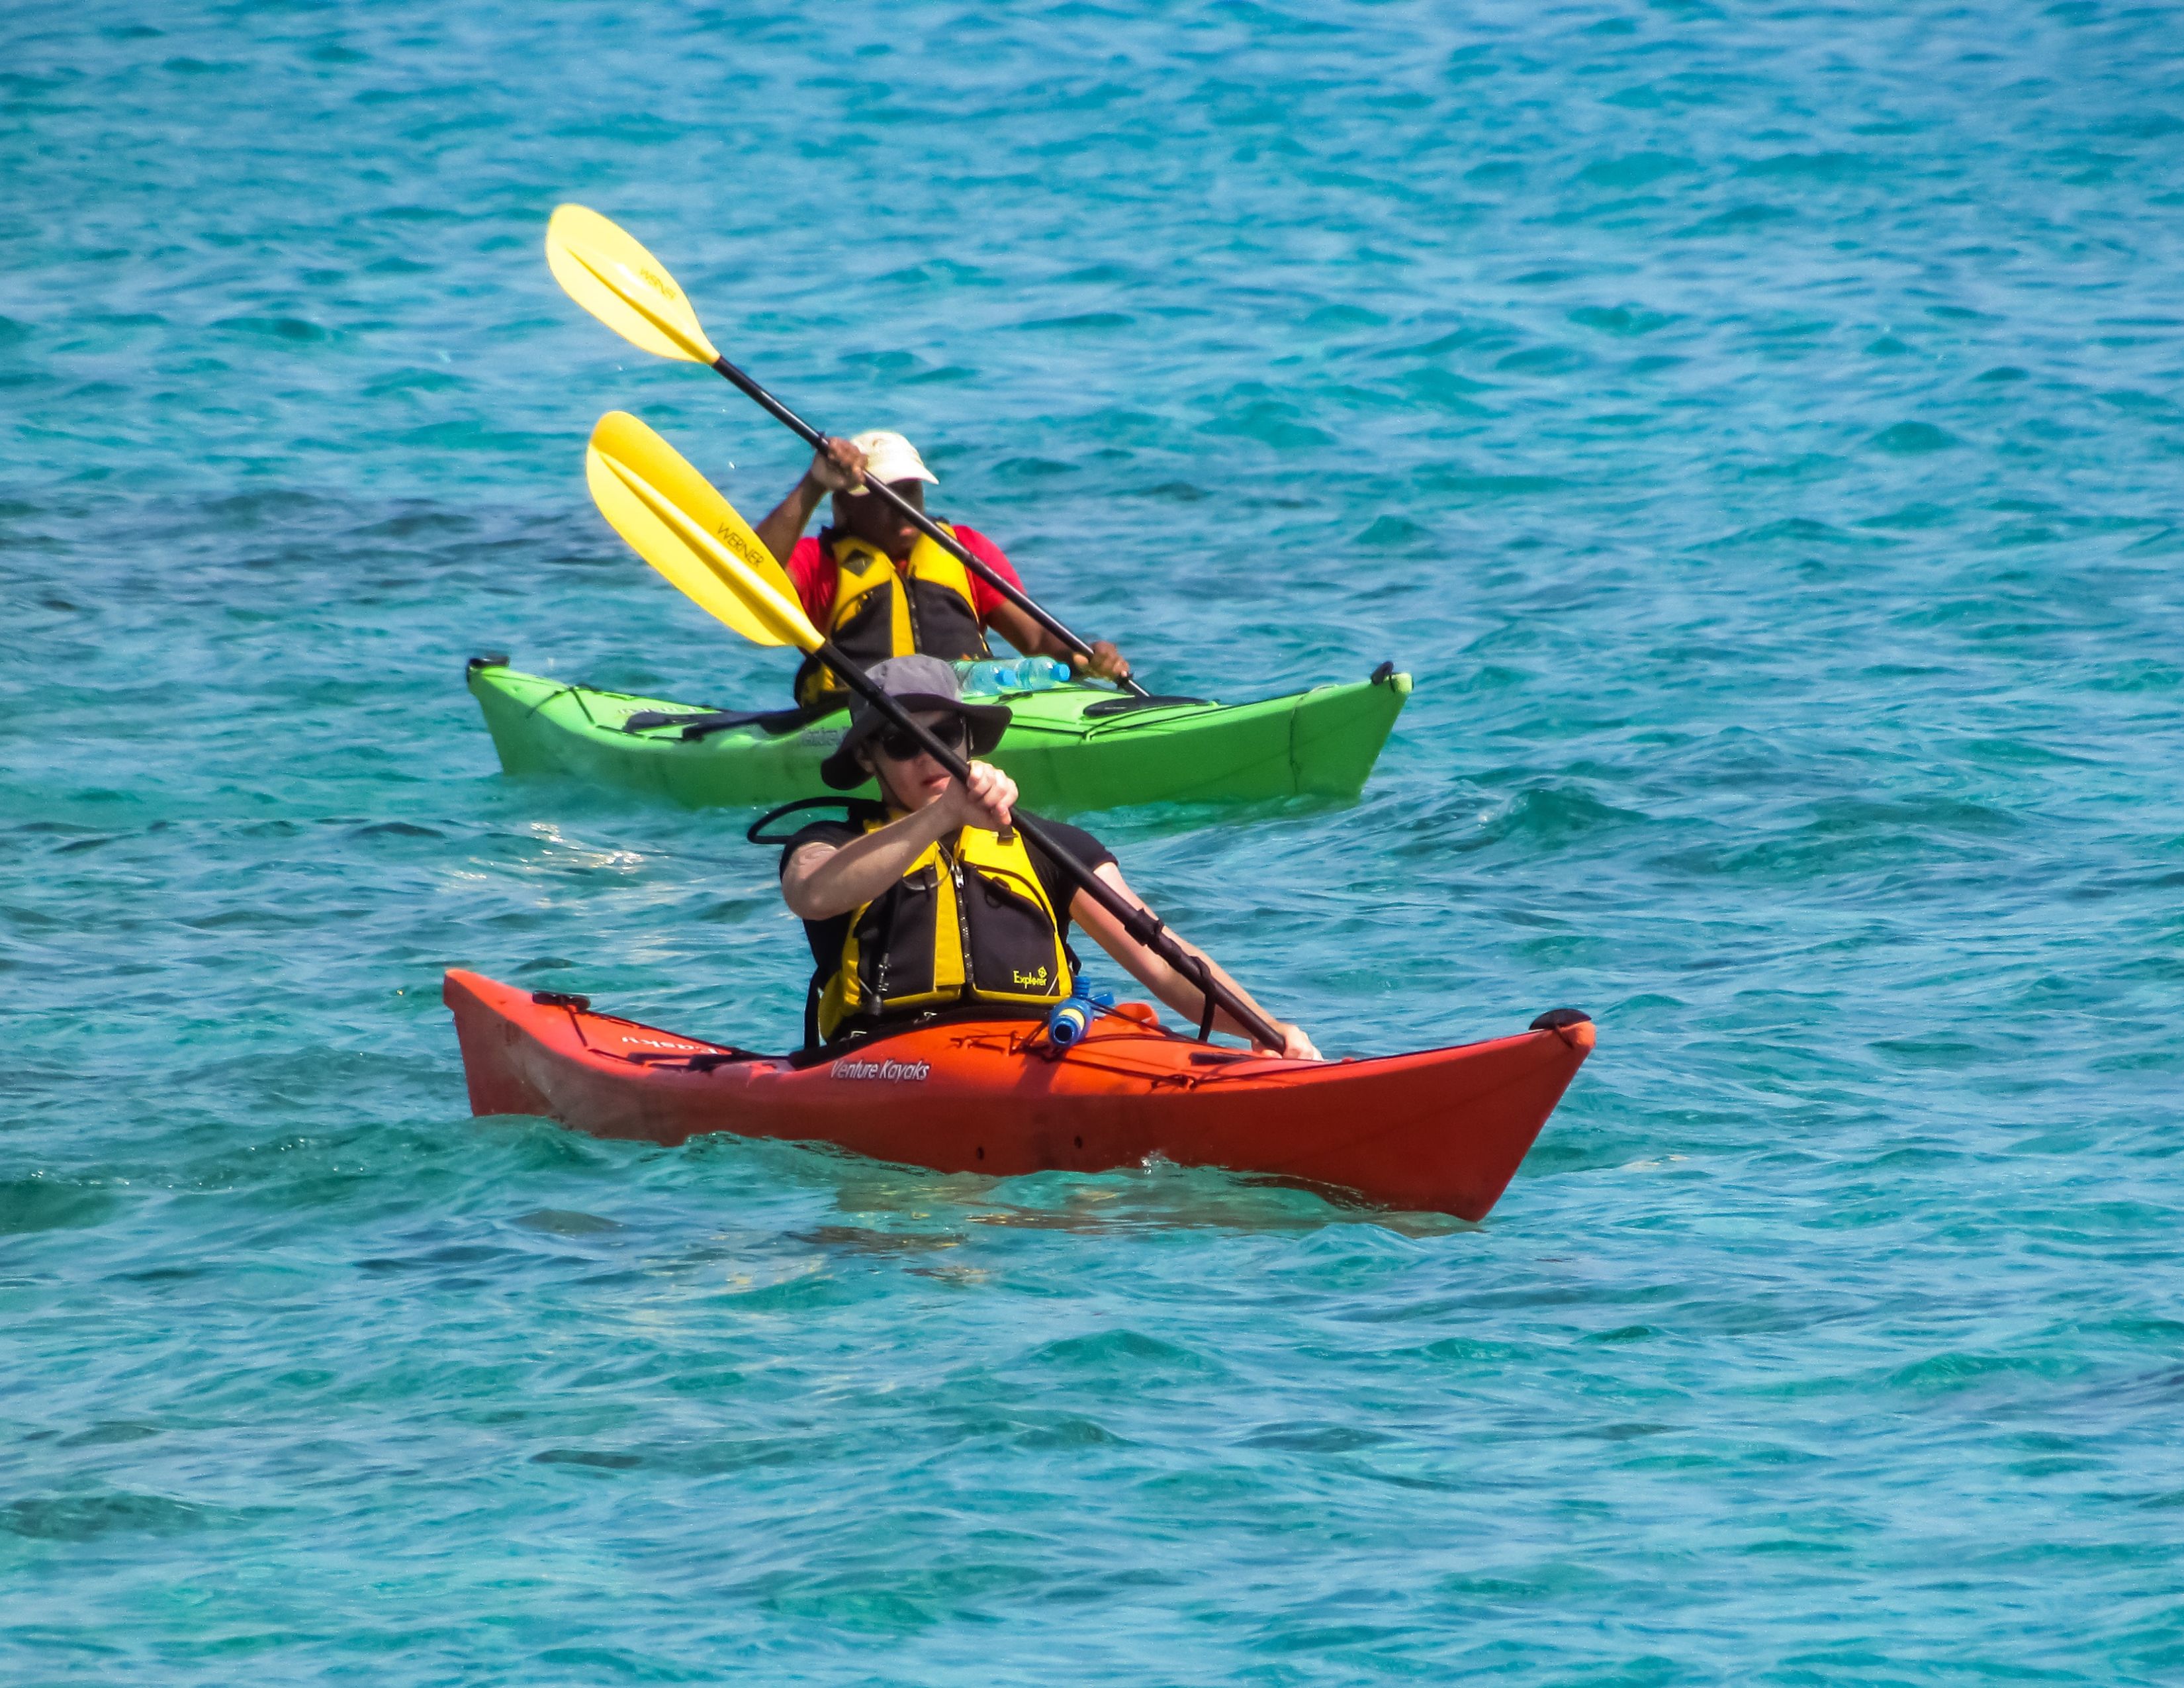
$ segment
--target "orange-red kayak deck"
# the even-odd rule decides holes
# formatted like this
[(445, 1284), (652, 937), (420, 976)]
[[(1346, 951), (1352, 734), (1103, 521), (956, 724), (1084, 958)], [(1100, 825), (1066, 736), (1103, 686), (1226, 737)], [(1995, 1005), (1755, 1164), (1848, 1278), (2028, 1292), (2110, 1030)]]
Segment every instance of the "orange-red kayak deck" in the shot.
[(596, 1135), (674, 1144), (710, 1132), (833, 1145), (872, 1158), (941, 1171), (1006, 1176), (1054, 1169), (1091, 1172), (1142, 1163), (1150, 1156), (1340, 1187), (1390, 1206), (1482, 1218), (1502, 1193), (1596, 1039), (1585, 1019), (1457, 1048), (1339, 1062), (1299, 1062), (1207, 1045), (1163, 1030), (1137, 1005), (1096, 1020), (1081, 1043), (1056, 1052), (1036, 1019), (942, 1021), (867, 1041), (816, 1061), (757, 1055), (592, 1011), (584, 998), (518, 989), (459, 969), (447, 972), (443, 997), (454, 1014), (474, 1114), (543, 1116)]

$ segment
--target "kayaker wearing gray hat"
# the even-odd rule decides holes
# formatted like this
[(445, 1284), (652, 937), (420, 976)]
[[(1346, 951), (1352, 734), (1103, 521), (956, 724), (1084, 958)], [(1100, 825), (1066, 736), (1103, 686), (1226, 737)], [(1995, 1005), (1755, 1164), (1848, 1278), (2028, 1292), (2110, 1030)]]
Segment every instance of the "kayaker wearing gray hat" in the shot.
[[(938, 481), (912, 444), (900, 433), (874, 429), (847, 439), (830, 438), (796, 486), (755, 530), (783, 566), (812, 622), (862, 666), (915, 652), (950, 660), (984, 659), (991, 655), (985, 632), (997, 631), (1023, 655), (1057, 657), (1100, 678), (1122, 679), (1130, 666), (1112, 642), (1095, 641), (1089, 658), (1080, 655), (881, 499), (866, 493), (866, 479), (883, 482), (922, 515), (924, 487)], [(1021, 588), (1021, 578), (999, 547), (973, 527), (940, 524), (956, 541), (1006, 582)], [(799, 671), (795, 682), (798, 701), (812, 709), (844, 700), (840, 682), (814, 659)], [(833, 521), (816, 538), (801, 537), (822, 498), (833, 493)]]
[[(1007, 707), (962, 702), (957, 676), (950, 663), (926, 655), (892, 658), (872, 666), (867, 673), (882, 688), (914, 711), (935, 710), (947, 725), (933, 730), (968, 757), (984, 756), (998, 745), (1012, 716)], [(899, 762), (922, 756), (914, 744), (860, 695), (850, 698), (850, 722), (838, 748), (821, 764), (821, 777), (833, 789), (853, 790), (873, 777), (873, 765), (866, 749), (876, 736), (901, 742), (887, 745)]]
[[(805, 923), (816, 967), (807, 1017), (807, 1040), (816, 1045), (962, 1006), (1043, 1012), (1070, 996), (1078, 969), (1066, 939), (1072, 920), (1159, 1000), (1195, 1024), (1206, 1004), (1197, 985), (1133, 939), (1048, 855), (1011, 829), (1016, 783), (977, 757), (997, 744), (1010, 717), (1006, 707), (963, 703), (951, 666), (933, 657), (911, 655), (874, 664), (869, 677), (970, 762), (968, 783), (961, 785), (910, 737), (858, 698), (842, 743), (821, 770), (828, 785), (847, 790), (875, 777), (884, 802), (851, 802), (849, 820), (807, 825), (787, 841), (780, 869), (784, 901)], [(1133, 904), (1138, 904), (1112, 853), (1081, 829), (1047, 822), (1046, 830)], [(1295, 1059), (1319, 1058), (1309, 1039), (1295, 1026), (1275, 1022), (1284, 1036), (1281, 1053)], [(1223, 969), (1170, 930), (1169, 935), (1262, 1016), (1265, 1012)], [(1215, 1028), (1246, 1034), (1223, 1012)]]

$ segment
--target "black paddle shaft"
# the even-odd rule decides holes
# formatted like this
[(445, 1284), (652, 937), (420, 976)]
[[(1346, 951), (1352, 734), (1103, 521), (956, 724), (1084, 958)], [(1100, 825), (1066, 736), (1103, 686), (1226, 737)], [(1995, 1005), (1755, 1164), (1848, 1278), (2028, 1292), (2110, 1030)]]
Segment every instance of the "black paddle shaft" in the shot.
[[(867, 477), (866, 485), (934, 542), (944, 549), (1072, 650), (1089, 660), (1093, 655), (1091, 646), (1032, 599), (1020, 587), (1005, 578), (883, 482)], [(783, 404), (755, 380), (723, 356), (717, 357), (711, 366), (817, 451), (824, 451), (826, 437)], [(1119, 683), (1140, 698), (1150, 695), (1135, 679), (1125, 678)]]
[[(1211, 1005), (1218, 1005), (1261, 1045), (1280, 1051), (1286, 1041), (1279, 1029), (1220, 982), (1203, 959), (1183, 949), (1150, 911), (1134, 905), (1046, 832), (1042, 822), (1019, 810), (1011, 812), (1012, 824), (1061, 867), (1084, 893), (1117, 919), (1133, 940), (1150, 950), (1196, 985), (1209, 1006), (1201, 1022), (1201, 1039), (1211, 1030)], [(927, 727), (827, 640), (816, 652), (832, 671), (900, 727), (903, 729), (956, 779), (967, 783), (970, 770), (966, 758), (944, 746)]]

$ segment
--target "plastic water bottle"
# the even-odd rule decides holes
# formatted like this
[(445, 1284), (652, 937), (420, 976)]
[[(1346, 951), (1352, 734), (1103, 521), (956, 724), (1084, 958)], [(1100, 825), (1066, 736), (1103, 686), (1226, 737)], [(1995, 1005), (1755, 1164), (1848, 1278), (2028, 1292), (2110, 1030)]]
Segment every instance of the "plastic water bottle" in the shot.
[(1104, 990), (1087, 994), (1079, 989), (1050, 1011), (1045, 1028), (1048, 1039), (1056, 1049), (1067, 1049), (1084, 1039), (1097, 1009), (1113, 1007), (1113, 993)]
[(1050, 657), (1028, 656), (1012, 660), (989, 660), (955, 663), (961, 690), (967, 694), (995, 695), (1009, 693), (1045, 690), (1069, 682), (1074, 676), (1067, 665)]

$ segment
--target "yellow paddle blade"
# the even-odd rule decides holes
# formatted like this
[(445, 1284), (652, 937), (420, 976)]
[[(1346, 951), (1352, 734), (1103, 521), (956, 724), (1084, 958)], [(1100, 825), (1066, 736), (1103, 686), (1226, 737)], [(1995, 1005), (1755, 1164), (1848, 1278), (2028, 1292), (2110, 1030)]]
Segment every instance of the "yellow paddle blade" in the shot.
[(628, 413), (610, 412), (596, 424), (587, 452), (587, 482), (603, 515), (630, 546), (700, 607), (755, 643), (815, 651), (823, 640), (805, 615), (784, 571), (741, 516), (711, 485), (655, 432)]
[(550, 219), (546, 240), (547, 258), (554, 277), (574, 300), (631, 343), (654, 354), (711, 365), (720, 357), (703, 330), (688, 300), (666, 269), (640, 243), (610, 220), (581, 205), (571, 203), (560, 206)]

